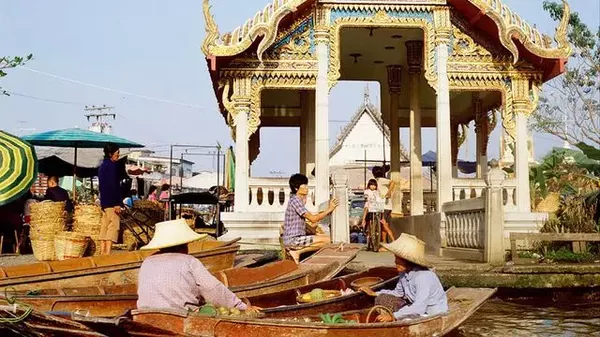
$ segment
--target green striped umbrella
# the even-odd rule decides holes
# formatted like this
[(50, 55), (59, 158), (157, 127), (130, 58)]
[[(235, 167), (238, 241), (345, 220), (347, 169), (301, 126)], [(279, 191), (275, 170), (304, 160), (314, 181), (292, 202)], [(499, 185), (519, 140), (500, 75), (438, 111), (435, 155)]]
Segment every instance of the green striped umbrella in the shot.
[(0, 206), (7, 204), (19, 198), (26, 193), (35, 181), (37, 177), (37, 158), (33, 146), (17, 137), (0, 130)]

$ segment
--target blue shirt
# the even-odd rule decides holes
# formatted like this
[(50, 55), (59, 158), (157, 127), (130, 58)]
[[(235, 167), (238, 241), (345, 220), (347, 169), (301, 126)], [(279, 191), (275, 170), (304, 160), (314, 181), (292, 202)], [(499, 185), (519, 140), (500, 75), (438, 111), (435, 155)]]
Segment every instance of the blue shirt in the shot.
[(396, 319), (400, 319), (404, 316), (411, 315), (434, 315), (448, 312), (447, 297), (439, 279), (435, 273), (427, 269), (417, 269), (404, 273), (400, 273), (400, 278), (396, 287), (394, 290), (382, 290), (376, 294), (388, 294), (403, 298), (411, 302), (393, 314)]
[(100, 198), (100, 204), (103, 209), (122, 205), (122, 200), (120, 182), (120, 173), (118, 164), (110, 159), (104, 159), (98, 170), (98, 174)]

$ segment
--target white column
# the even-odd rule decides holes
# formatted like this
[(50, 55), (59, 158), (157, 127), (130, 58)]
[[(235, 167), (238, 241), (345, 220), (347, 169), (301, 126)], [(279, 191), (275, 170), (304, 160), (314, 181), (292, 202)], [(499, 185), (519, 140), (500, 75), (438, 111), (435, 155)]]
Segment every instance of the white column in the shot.
[[(331, 238), (334, 243), (349, 243), (349, 211), (347, 202), (340, 202), (340, 204), (336, 209), (332, 215)], [(334, 173), (333, 177), (334, 189), (334, 195), (339, 200), (348, 200), (348, 177), (346, 173), (342, 171)]]
[(249, 172), (248, 137), (247, 120), (250, 108), (249, 105), (236, 105), (235, 127), (236, 129), (236, 142), (235, 153), (236, 157), (235, 174), (235, 189), (234, 206), (236, 212), (243, 212), (248, 209), (249, 201)]
[(329, 86), (328, 79), (329, 57), (329, 50), (327, 35), (322, 32), (316, 32), (316, 51), (318, 63), (318, 72), (316, 82), (316, 88), (315, 99), (316, 103), (315, 130), (315, 140), (316, 146), (315, 150), (316, 166), (315, 172), (316, 178), (315, 199), (317, 207), (323, 203), (325, 203), (330, 199), (329, 178)]
[(310, 176), (311, 172), (315, 169), (315, 126), (315, 91), (306, 91), (305, 102), (307, 109), (305, 110), (303, 108), (303, 113), (306, 111), (307, 122), (306, 127), (306, 139), (305, 166), (306, 175)]
[(422, 157), (421, 120), (420, 95), (421, 75), (423, 52), (423, 41), (409, 41), (406, 43), (407, 51), (407, 59), (409, 64), (410, 116), (410, 176), (411, 216), (424, 214), (423, 199)]
[(309, 176), (310, 172), (306, 172), (306, 156), (307, 148), (311, 146), (307, 142), (307, 119), (308, 115), (306, 110), (307, 106), (305, 103), (306, 99), (306, 91), (299, 91), (301, 105), (300, 128), (300, 135), (299, 144), (300, 148), (299, 155), (299, 173)]
[(398, 65), (391, 65), (387, 67), (388, 71), (388, 79), (390, 103), (390, 110), (389, 114), (390, 118), (389, 124), (390, 130), (390, 173), (391, 179), (395, 184), (396, 188), (392, 193), (392, 213), (398, 215), (403, 215), (402, 205), (403, 195), (400, 187), (401, 183), (400, 160), (400, 137), (399, 114), (399, 104), (401, 89), (401, 82), (402, 66)]
[(517, 185), (517, 207), (519, 212), (531, 212), (531, 207), (529, 181), (529, 168), (528, 133), (527, 125), (528, 121), (528, 114), (518, 112), (515, 113), (516, 125), (516, 133), (515, 148), (516, 152), (515, 159), (515, 169)]
[(488, 170), (487, 149), (489, 133), (489, 123), (487, 114), (483, 110), (482, 101), (477, 93), (474, 93), (472, 102), (474, 111), (476, 118), (475, 128), (476, 132), (476, 145), (477, 167), (477, 178), (486, 178)]
[(447, 73), (448, 51), (447, 39), (439, 42), (436, 48), (438, 82), (436, 106), (437, 153), (437, 192), (438, 196), (437, 205), (438, 211), (441, 211), (443, 203), (452, 201), (452, 174), (451, 151), (450, 120), (449, 80)]

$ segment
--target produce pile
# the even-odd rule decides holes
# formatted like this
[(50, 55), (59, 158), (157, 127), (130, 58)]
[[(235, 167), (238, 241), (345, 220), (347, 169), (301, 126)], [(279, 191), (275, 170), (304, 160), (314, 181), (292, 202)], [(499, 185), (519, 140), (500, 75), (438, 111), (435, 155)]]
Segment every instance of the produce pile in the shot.
[(325, 290), (318, 288), (314, 288), (311, 292), (303, 294), (297, 297), (298, 302), (308, 303), (317, 302), (337, 297), (341, 296), (343, 294), (337, 290)]
[(204, 315), (227, 316), (235, 316), (254, 317), (258, 315), (255, 313), (248, 313), (242, 310), (235, 308), (229, 308), (221, 306), (215, 306), (212, 304), (208, 303), (199, 308), (197, 312)]

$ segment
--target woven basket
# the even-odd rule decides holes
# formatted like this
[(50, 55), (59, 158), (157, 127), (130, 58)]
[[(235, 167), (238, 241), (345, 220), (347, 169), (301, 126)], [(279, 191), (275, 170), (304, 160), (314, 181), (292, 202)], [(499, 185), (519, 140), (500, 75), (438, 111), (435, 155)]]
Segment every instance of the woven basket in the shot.
[(55, 249), (55, 256), (57, 260), (62, 260), (69, 259), (78, 258), (82, 257), (88, 245), (88, 237), (82, 234), (74, 232), (69, 232), (65, 231), (57, 234), (54, 239)]
[(45, 261), (54, 260), (55, 256), (55, 245), (54, 243), (55, 233), (49, 232), (31, 232), (31, 242), (33, 253), (36, 259), (40, 261)]
[(48, 233), (62, 231), (65, 225), (65, 202), (57, 202), (45, 201), (38, 203), (34, 203), (30, 205), (31, 218), (30, 223), (32, 231)]
[(88, 244), (86, 249), (83, 254), (83, 256), (96, 256), (100, 255), (100, 244), (99, 237), (98, 235), (88, 236)]
[(87, 236), (91, 236), (98, 235), (100, 231), (102, 215), (102, 212), (100, 207), (96, 205), (78, 205), (75, 210), (75, 220), (73, 228), (74, 231), (86, 234)]

